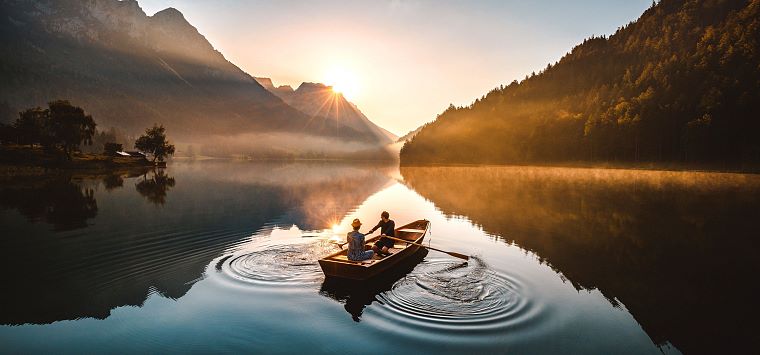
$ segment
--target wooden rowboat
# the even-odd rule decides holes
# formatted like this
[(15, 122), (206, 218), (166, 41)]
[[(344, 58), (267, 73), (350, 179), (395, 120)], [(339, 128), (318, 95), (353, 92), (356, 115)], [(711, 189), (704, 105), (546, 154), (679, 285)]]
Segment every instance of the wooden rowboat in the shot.
[[(406, 243), (400, 241), (396, 241), (394, 247), (389, 249), (390, 255), (382, 257), (375, 255), (372, 259), (361, 261), (352, 261), (347, 259), (347, 248), (320, 259), (319, 263), (326, 276), (346, 279), (359, 280), (367, 280), (393, 267), (417, 252), (420, 246)], [(407, 240), (418, 244), (422, 242), (429, 228), (430, 222), (427, 220), (418, 220), (395, 229), (396, 238)], [(380, 239), (379, 235), (366, 240), (366, 245), (373, 245), (376, 241)]]

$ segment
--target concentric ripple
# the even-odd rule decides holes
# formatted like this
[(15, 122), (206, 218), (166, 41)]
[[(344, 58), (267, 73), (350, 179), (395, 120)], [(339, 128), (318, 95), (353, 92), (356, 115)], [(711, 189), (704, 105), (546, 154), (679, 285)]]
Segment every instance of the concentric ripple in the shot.
[(390, 290), (377, 296), (386, 305), (388, 310), (400, 320), (442, 328), (450, 327), (459, 329), (463, 326), (484, 327), (502, 327), (518, 324), (535, 315), (535, 310), (528, 297), (523, 294), (524, 288), (521, 282), (514, 278), (492, 271), (480, 258), (471, 258), (468, 263), (450, 260), (440, 260), (426, 261), (420, 264), (413, 273), (395, 283)]
[(221, 258), (217, 265), (217, 269), (236, 280), (251, 283), (282, 284), (301, 284), (316, 283), (322, 281), (322, 273), (318, 263), (318, 258), (330, 251), (334, 251), (335, 246), (322, 240), (307, 243), (279, 244), (263, 244), (256, 246), (254, 250), (241, 251)]

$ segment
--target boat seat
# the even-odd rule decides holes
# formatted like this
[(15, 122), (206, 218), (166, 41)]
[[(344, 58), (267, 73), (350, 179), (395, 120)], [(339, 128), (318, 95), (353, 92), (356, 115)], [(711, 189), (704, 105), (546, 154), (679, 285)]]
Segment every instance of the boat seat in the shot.
[(423, 233), (427, 231), (423, 229), (418, 229), (406, 228), (405, 229), (401, 229), (397, 230), (400, 232), (413, 233)]
[[(342, 254), (332, 257), (331, 259), (335, 260), (348, 262), (355, 263), (359, 264), (360, 263), (366, 264), (374, 262), (376, 260), (380, 260), (384, 259), (375, 254), (372, 259), (360, 261), (349, 260), (346, 254)], [(392, 248), (389, 248), (389, 253), (394, 254), (404, 249), (408, 244), (401, 242), (396, 242)]]

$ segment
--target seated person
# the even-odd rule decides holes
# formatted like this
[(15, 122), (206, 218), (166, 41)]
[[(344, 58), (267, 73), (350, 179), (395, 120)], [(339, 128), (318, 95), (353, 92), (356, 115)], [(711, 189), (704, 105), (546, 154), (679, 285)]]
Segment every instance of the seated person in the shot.
[(395, 237), (395, 222), (389, 219), (389, 214), (386, 210), (381, 213), (381, 219), (376, 226), (371, 229), (367, 234), (368, 235), (372, 233), (377, 229), (380, 228), (382, 237), (375, 243), (372, 249), (375, 253), (382, 254), (389, 254), (388, 249), (393, 247), (395, 243), (392, 239), (383, 237), (386, 236)]
[(353, 231), (348, 233), (347, 236), (348, 249), (347, 256), (348, 259), (354, 261), (360, 261), (364, 260), (371, 259), (374, 254), (373, 250), (365, 250), (365, 235), (358, 231), (361, 225), (360, 219), (354, 219), (352, 224)]

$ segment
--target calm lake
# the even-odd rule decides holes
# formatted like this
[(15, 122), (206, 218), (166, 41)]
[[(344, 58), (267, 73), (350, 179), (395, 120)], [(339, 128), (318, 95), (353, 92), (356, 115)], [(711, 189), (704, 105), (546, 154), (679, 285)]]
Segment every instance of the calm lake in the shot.
[[(0, 352), (190, 352), (519, 353), (722, 353), (758, 349), (758, 313), (756, 285), (760, 262), (760, 175), (532, 167), (405, 167), (334, 163), (268, 163), (200, 161), (175, 163), (160, 171), (128, 171), (97, 175), (76, 173), (17, 178), (0, 185), (0, 243), (3, 262), (0, 320)], [(386, 209), (399, 226), (418, 219), (430, 219), (432, 228), (424, 244), (474, 256), (468, 263), (434, 251), (415, 256), (423, 260), (385, 281), (361, 288), (324, 278), (316, 260), (338, 249), (329, 239), (344, 238), (353, 217), (362, 219), (365, 232)]]

